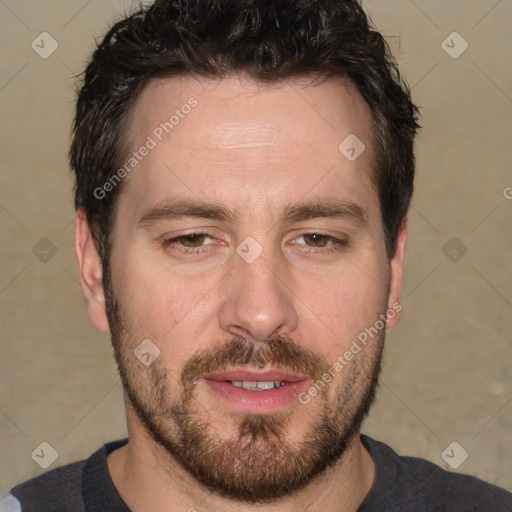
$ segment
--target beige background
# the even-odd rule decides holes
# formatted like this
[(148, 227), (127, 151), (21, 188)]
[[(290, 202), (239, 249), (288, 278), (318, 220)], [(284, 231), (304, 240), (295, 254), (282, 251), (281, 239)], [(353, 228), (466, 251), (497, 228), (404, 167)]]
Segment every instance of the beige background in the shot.
[[(512, 304), (511, 231), (512, 195), (511, 134), (512, 90), (510, 62), (510, 31), (512, 3), (508, 0), (368, 0), (363, 3), (389, 41), (422, 111), (423, 129), (417, 145), (418, 172), (410, 228), (401, 325), (388, 333), (385, 366), (377, 403), (363, 431), (392, 445), (399, 453), (425, 457), (448, 469), (440, 453), (455, 440), (470, 454), (459, 470), (512, 489), (512, 415), (511, 336)], [(131, 2), (101, 0), (45, 1), (0, 0), (0, 101), (2, 116), (0, 131), (0, 223), (2, 264), (0, 268), (0, 378), (0, 491), (6, 491), (17, 482), (43, 472), (30, 455), (45, 440), (59, 453), (53, 467), (87, 456), (104, 442), (126, 435), (122, 396), (108, 336), (95, 330), (87, 320), (79, 289), (72, 245), (72, 182), (66, 157), (74, 97), (74, 74), (81, 72), (97, 38)], [(59, 48), (45, 60), (30, 45), (45, 30), (58, 42)], [(456, 30), (470, 46), (455, 60), (442, 47), (442, 42)], [(46, 236), (58, 251), (45, 263), (33, 254), (33, 246)], [(462, 48), (460, 39), (451, 35), (446, 42), (454, 53)], [(461, 450), (456, 447), (452, 458), (457, 461)], [(455, 245), (442, 249), (453, 236)]]

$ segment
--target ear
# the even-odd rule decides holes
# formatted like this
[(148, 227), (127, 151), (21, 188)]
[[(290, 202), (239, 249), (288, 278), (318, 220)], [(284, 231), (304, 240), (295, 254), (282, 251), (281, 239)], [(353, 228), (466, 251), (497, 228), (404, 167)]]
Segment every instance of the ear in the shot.
[(388, 309), (395, 313), (393, 317), (389, 316), (386, 327), (391, 328), (400, 322), (402, 306), (399, 302), (402, 286), (404, 263), (404, 258), (407, 235), (407, 218), (403, 218), (398, 234), (395, 253), (390, 263), (391, 267), (390, 286), (390, 292), (388, 300)]
[(86, 306), (89, 319), (97, 329), (104, 331), (109, 331), (109, 326), (105, 308), (105, 297), (102, 283), (103, 271), (100, 257), (97, 250), (83, 209), (78, 209), (75, 220), (74, 247), (79, 269), (81, 290)]

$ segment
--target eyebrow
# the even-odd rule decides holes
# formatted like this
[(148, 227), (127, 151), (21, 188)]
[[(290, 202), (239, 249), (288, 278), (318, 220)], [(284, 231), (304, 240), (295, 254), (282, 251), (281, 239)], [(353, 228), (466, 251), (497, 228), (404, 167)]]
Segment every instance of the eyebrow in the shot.
[(144, 226), (163, 220), (170, 220), (185, 217), (194, 217), (226, 221), (232, 220), (234, 216), (231, 210), (227, 207), (220, 204), (207, 203), (199, 201), (177, 199), (175, 200), (167, 200), (151, 208), (142, 215), (138, 222), (139, 225)]
[(326, 198), (322, 199), (316, 199), (309, 202), (293, 205), (289, 205), (285, 208), (282, 221), (287, 222), (299, 222), (319, 218), (329, 218), (347, 221), (358, 227), (364, 227), (368, 225), (368, 219), (365, 210), (360, 206), (354, 202), (331, 198)]
[[(366, 227), (368, 223), (368, 218), (364, 209), (354, 202), (331, 198), (317, 198), (306, 202), (286, 205), (278, 222), (285, 223), (292, 223), (321, 218), (339, 219), (350, 223), (357, 227)], [(218, 221), (235, 222), (236, 214), (228, 207), (220, 203), (212, 203), (200, 201), (178, 199), (174, 200), (170, 199), (160, 203), (143, 213), (137, 224), (144, 227), (160, 221), (178, 219), (184, 217), (191, 217), (218, 220)]]

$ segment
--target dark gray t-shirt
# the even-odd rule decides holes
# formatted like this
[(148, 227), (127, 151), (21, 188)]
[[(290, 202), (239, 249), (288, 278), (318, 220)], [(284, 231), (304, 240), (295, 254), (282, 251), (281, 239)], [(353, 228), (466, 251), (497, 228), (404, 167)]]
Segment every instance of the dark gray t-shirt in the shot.
[[(449, 472), (423, 459), (408, 457), (401, 457), (388, 446), (361, 434), (361, 440), (375, 461), (376, 475), (374, 484), (358, 512), (501, 512), (512, 511), (512, 493), (473, 477)], [(107, 455), (128, 442), (124, 439), (106, 444), (87, 459), (52, 470), (13, 488), (10, 494), (0, 502), (0, 512), (131, 512), (118, 493), (110, 476), (107, 465)]]

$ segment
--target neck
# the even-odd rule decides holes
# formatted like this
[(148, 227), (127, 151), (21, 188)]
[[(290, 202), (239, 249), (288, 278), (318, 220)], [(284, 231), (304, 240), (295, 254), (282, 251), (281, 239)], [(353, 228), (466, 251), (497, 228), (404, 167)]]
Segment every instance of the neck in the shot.
[(198, 482), (161, 446), (148, 435), (133, 413), (128, 413), (129, 443), (108, 455), (107, 464), (114, 484), (122, 498), (133, 512), (142, 512), (148, 510), (156, 512), (168, 512), (209, 510), (207, 512), (251, 512), (264, 510), (270, 512), (290, 512), (303, 509), (308, 512), (356, 512), (372, 486), (375, 475), (375, 467), (372, 459), (362, 444), (358, 434), (354, 437), (340, 460), (332, 467), (327, 469), (303, 488), (292, 494), (263, 505), (243, 503), (213, 493)]

